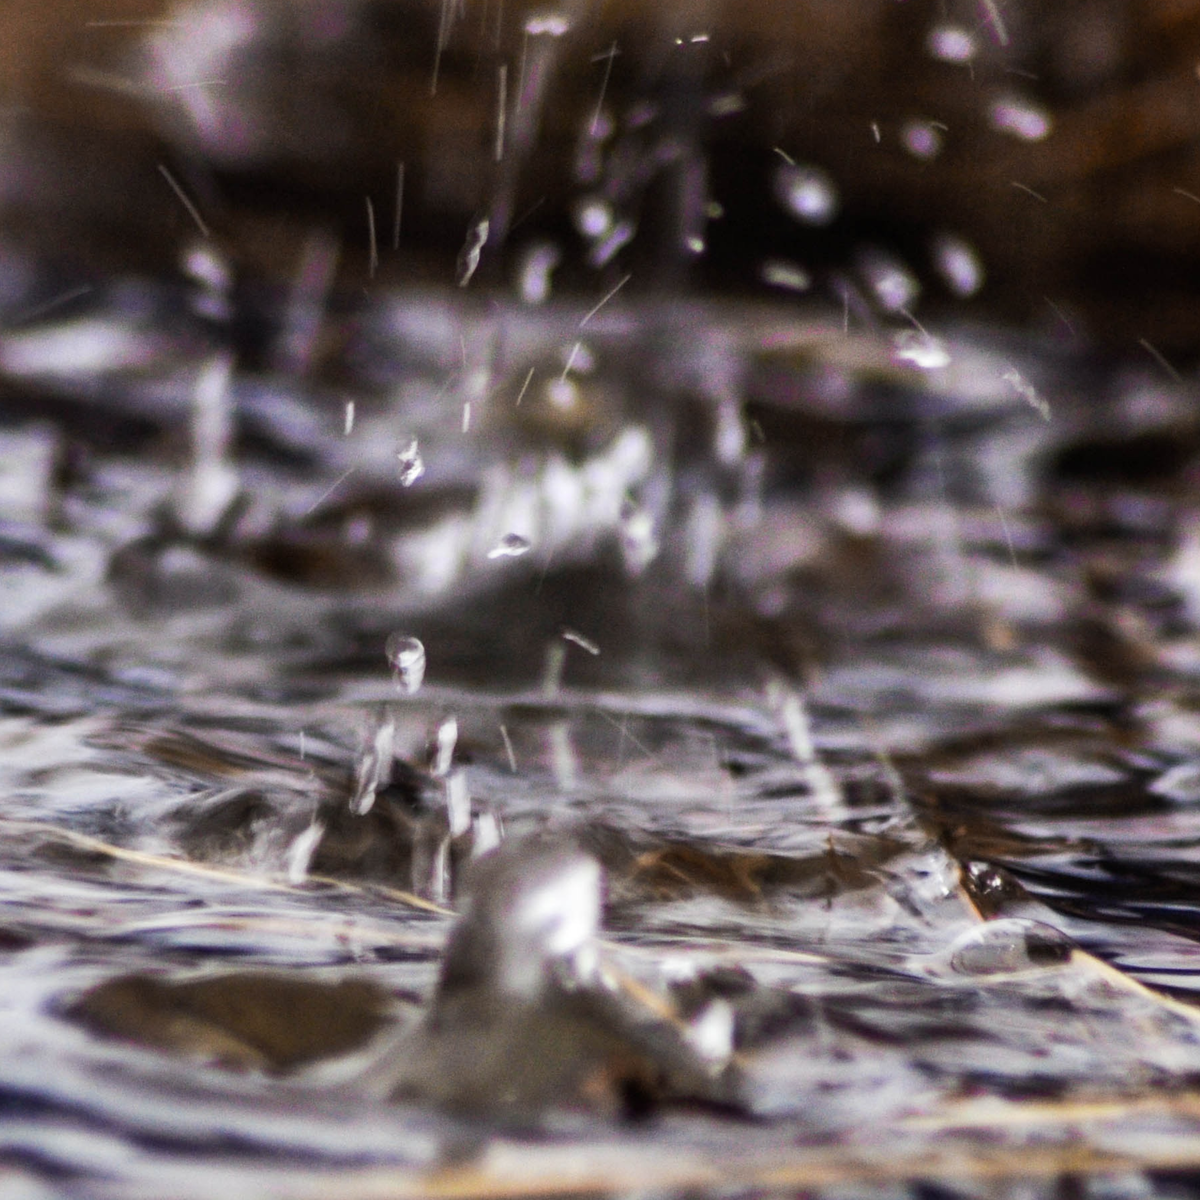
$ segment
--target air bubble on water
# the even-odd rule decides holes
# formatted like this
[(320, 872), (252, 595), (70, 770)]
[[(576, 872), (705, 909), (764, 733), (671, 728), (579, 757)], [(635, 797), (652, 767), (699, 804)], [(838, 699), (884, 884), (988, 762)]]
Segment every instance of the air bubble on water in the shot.
[(978, 42), (975, 36), (969, 29), (951, 24), (936, 25), (929, 31), (926, 42), (927, 50), (932, 57), (945, 62), (964, 63), (972, 61), (978, 52)]
[(693, 235), (687, 238), (685, 242), (685, 246), (689, 253), (699, 256), (705, 252), (706, 248), (705, 240), (701, 236)]
[(904, 123), (900, 131), (900, 140), (907, 151), (914, 157), (923, 161), (933, 160), (941, 151), (943, 144), (942, 129), (937, 123), (921, 119), (914, 119)]
[(417, 439), (413, 438), (406, 447), (397, 453), (397, 457), (400, 469), (399, 483), (406, 488), (410, 487), (424, 475), (425, 467)]
[(604, 197), (588, 196), (580, 199), (573, 207), (573, 219), (576, 228), (581, 235), (589, 240), (594, 241), (607, 235), (613, 227), (614, 216), (611, 205)]
[(933, 241), (932, 256), (935, 268), (951, 292), (960, 297), (967, 298), (979, 291), (984, 281), (984, 270), (982, 262), (973, 247), (963, 239), (950, 234), (941, 234)]
[(793, 163), (783, 163), (777, 168), (774, 178), (775, 197), (788, 213), (798, 220), (811, 225), (826, 225), (836, 217), (838, 205), (837, 189), (828, 173), (818, 167)]
[(971, 976), (992, 976), (1029, 973), (1060, 967), (1070, 959), (1075, 946), (1066, 935), (1049, 925), (1023, 918), (1000, 918), (970, 929), (954, 941), (947, 955), (950, 968), (954, 973)]
[(992, 125), (996, 130), (1026, 141), (1036, 141), (1044, 139), (1051, 132), (1052, 122), (1049, 113), (1043, 108), (1027, 98), (1009, 95), (995, 100), (990, 107), (989, 114)]
[(521, 534), (509, 533), (503, 536), (497, 545), (487, 552), (487, 558), (491, 560), (505, 558), (519, 558), (526, 554), (531, 548), (531, 541)]
[(886, 313), (899, 313), (910, 308), (920, 292), (920, 286), (916, 278), (898, 259), (881, 250), (869, 249), (858, 254), (859, 272), (877, 306)]
[(426, 668), (426, 651), (421, 641), (414, 637), (393, 633), (388, 638), (385, 644), (385, 653), (387, 660), (393, 671), (393, 680), (397, 688), (410, 695), (415, 694), (423, 684)]
[(944, 368), (951, 362), (951, 358), (943, 342), (926, 332), (918, 330), (901, 330), (893, 335), (894, 356), (897, 361), (909, 364), (923, 370), (934, 370)]
[(439, 723), (435, 736), (435, 745), (431, 773), (437, 778), (448, 776), (457, 744), (459, 729), (456, 717), (450, 716)]
[(812, 280), (808, 272), (800, 265), (788, 260), (776, 259), (765, 260), (760, 269), (761, 278), (769, 285), (792, 291), (801, 292), (807, 291), (811, 286)]
[(350, 803), (351, 812), (357, 815), (365, 815), (373, 807), (378, 789), (390, 782), (394, 750), (394, 720), (389, 713), (384, 713), (377, 719), (374, 730), (360, 754), (356, 764), (354, 788)]

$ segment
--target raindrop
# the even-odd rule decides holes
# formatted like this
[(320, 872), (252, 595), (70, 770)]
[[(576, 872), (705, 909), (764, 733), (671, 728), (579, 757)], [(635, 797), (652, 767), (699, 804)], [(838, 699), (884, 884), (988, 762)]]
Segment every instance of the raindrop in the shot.
[(1051, 420), (1051, 411), (1049, 403), (1040, 395), (1034, 385), (1029, 382), (1014, 368), (1009, 368), (1002, 373), (1001, 379), (1010, 386), (1014, 393), (1022, 399), (1046, 421)]
[(763, 262), (760, 273), (764, 282), (772, 286), (799, 292), (807, 291), (811, 285), (811, 277), (805, 269), (794, 262), (778, 259), (771, 259)]
[(947, 62), (964, 63), (972, 61), (978, 52), (978, 43), (973, 33), (963, 27), (946, 24), (933, 27), (929, 32), (926, 43), (929, 54), (936, 59)]
[(481, 252), (489, 233), (489, 219), (484, 217), (472, 223), (468, 230), (466, 239), (458, 257), (456, 271), (456, 281), (459, 287), (466, 287), (478, 266)]
[(422, 642), (414, 637), (393, 633), (388, 638), (385, 644), (385, 655), (393, 671), (393, 680), (397, 688), (411, 695), (419, 689), (423, 681), (426, 669), (426, 653)]
[(904, 265), (891, 255), (878, 250), (865, 250), (858, 256), (858, 263), (860, 272), (877, 305), (885, 312), (898, 313), (910, 307), (919, 294), (920, 288), (916, 279)]
[(652, 514), (644, 508), (627, 502), (621, 512), (620, 535), (620, 547), (625, 570), (632, 576), (640, 575), (659, 553), (659, 547)]
[(776, 198), (793, 217), (807, 224), (820, 225), (828, 224), (836, 215), (838, 203), (837, 190), (830, 176), (823, 170), (814, 166), (786, 163), (777, 168), (774, 181)]
[(943, 368), (951, 362), (950, 356), (943, 343), (926, 332), (914, 330), (902, 330), (895, 334), (893, 340), (895, 357), (898, 361), (910, 364), (922, 370), (931, 370)]
[(402, 487), (409, 488), (425, 474), (425, 467), (417, 439), (413, 438), (407, 447), (397, 453), (400, 470), (400, 481)]
[(552, 12), (535, 13), (525, 20), (524, 31), (531, 36), (547, 35), (553, 37), (563, 36), (570, 29), (570, 22), (562, 13)]
[(611, 206), (607, 200), (599, 197), (589, 196), (580, 199), (574, 207), (573, 217), (575, 225), (579, 233), (590, 240), (595, 240), (603, 237), (611, 230), (613, 223), (613, 214)]
[(618, 222), (605, 237), (594, 246), (589, 256), (589, 265), (595, 268), (601, 268), (608, 264), (612, 259), (635, 235), (637, 227), (630, 221), (626, 219)]
[(955, 294), (964, 298), (975, 294), (982, 286), (984, 279), (983, 265), (973, 247), (961, 238), (947, 233), (936, 238), (933, 244), (932, 253), (935, 268), (949, 289)]
[(548, 242), (536, 242), (527, 248), (521, 257), (518, 276), (518, 290), (523, 302), (528, 305), (540, 305), (548, 299), (551, 291), (551, 274), (561, 261), (561, 253), (557, 246)]
[(901, 128), (900, 139), (906, 150), (914, 157), (923, 161), (929, 161), (936, 157), (942, 150), (943, 141), (941, 129), (934, 122), (918, 119), (907, 121)]
[(531, 549), (531, 543), (529, 539), (517, 533), (508, 533), (502, 537), (499, 543), (487, 553), (487, 559), (514, 558), (521, 557)]
[(1049, 114), (1042, 108), (1026, 98), (1014, 96), (1005, 96), (992, 103), (990, 110), (990, 121), (997, 131), (1009, 134), (1022, 140), (1033, 141), (1041, 140), (1049, 134), (1052, 123)]

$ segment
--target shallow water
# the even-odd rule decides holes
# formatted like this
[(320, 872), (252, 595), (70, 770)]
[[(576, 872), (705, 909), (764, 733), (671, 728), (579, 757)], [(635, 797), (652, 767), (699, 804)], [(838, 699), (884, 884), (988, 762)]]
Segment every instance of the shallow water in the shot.
[[(1, 1136), (12, 1195), (460, 1195), (910, 1189), (921, 1179), (1002, 1196), (1023, 1177), (1152, 1192), (1198, 1157), (1197, 872), (1195, 512), (1183, 487), (1196, 446), (1188, 389), (1125, 374), (1097, 395), (1088, 365), (1048, 346), (970, 328), (945, 329), (950, 365), (922, 371), (883, 334), (844, 335), (839, 321), (762, 306), (615, 300), (587, 326), (588, 369), (577, 369), (580, 311), (566, 303), (537, 313), (435, 293), (390, 297), (347, 319), (340, 361), (307, 380), (227, 369), (195, 330), (148, 337), (99, 301), (109, 359), (69, 367), (83, 332), (70, 321), (8, 334), (1, 451), (9, 507), (0, 541), (5, 633), (0, 648)], [(596, 942), (584, 924), (569, 960), (516, 918), (542, 894), (566, 916), (588, 903), (570, 869), (535, 883), (546, 844), (600, 863), (606, 899)], [(475, 859), (499, 842), (513, 875), (474, 902), (492, 924), (460, 956), (485, 1016), (456, 1017), (442, 954)], [(506, 1040), (505, 954), (529, 966), (538, 998), (517, 1009), (543, 1043)], [(1114, 431), (1174, 452), (1178, 471), (1142, 471), (1094, 452)], [(377, 1082), (405, 1053), (441, 1066), (388, 1101)], [(421, 641), (424, 681), (399, 675), (396, 635)], [(1052, 407), (1049, 423), (1012, 382), (1014, 371)], [(602, 1069), (579, 1082), (576, 1059), (595, 1044)]]

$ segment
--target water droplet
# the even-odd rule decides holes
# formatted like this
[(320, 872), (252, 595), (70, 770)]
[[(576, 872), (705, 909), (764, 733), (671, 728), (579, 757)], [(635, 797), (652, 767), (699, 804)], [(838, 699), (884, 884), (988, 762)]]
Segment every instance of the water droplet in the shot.
[(589, 196), (578, 201), (574, 208), (573, 217), (576, 228), (581, 235), (590, 240), (602, 238), (611, 230), (613, 223), (613, 214), (611, 204), (601, 197)]
[(932, 160), (941, 152), (943, 141), (941, 129), (931, 121), (916, 119), (906, 122), (901, 128), (900, 139), (906, 150), (917, 159), (924, 161)]
[(858, 255), (859, 271), (876, 303), (885, 313), (896, 313), (909, 308), (920, 293), (920, 285), (914, 276), (898, 259), (880, 250), (868, 249)]
[(772, 286), (799, 292), (807, 291), (811, 285), (811, 277), (805, 269), (794, 262), (778, 259), (770, 259), (762, 263), (761, 276), (764, 282)]
[(529, 539), (517, 533), (510, 533), (503, 536), (498, 544), (486, 554), (488, 559), (515, 558), (521, 557), (531, 549), (531, 543)]
[(914, 330), (902, 330), (895, 334), (893, 340), (895, 358), (901, 362), (908, 363), (922, 370), (931, 370), (943, 368), (951, 362), (950, 356), (943, 343), (927, 333)]
[(973, 247), (962, 239), (953, 235), (945, 234), (935, 239), (932, 250), (935, 268), (950, 290), (960, 297), (968, 297), (976, 293), (982, 286), (984, 279), (983, 265)]
[(526, 249), (521, 258), (518, 273), (518, 290), (523, 302), (529, 305), (540, 305), (548, 299), (551, 291), (551, 274), (561, 261), (561, 253), (558, 247), (548, 242), (535, 242)]
[(947, 62), (964, 63), (972, 61), (978, 52), (978, 42), (971, 30), (958, 26), (945, 24), (933, 27), (929, 32), (926, 43), (928, 52), (932, 57)]
[(566, 16), (557, 12), (550, 11), (530, 15), (525, 22), (524, 31), (531, 36), (539, 36), (543, 35), (557, 37), (564, 35), (570, 29), (570, 22)]
[(414, 637), (394, 633), (388, 637), (385, 646), (385, 654), (393, 672), (393, 680), (397, 687), (408, 694), (414, 694), (421, 686), (426, 672), (426, 653), (422, 642)]
[(1035, 141), (1044, 139), (1051, 132), (1052, 122), (1048, 112), (1027, 98), (1007, 95), (993, 102), (990, 109), (990, 118), (992, 125), (997, 131), (1009, 134), (1022, 140)]
[(478, 266), (482, 249), (488, 238), (490, 224), (488, 218), (484, 217), (474, 222), (468, 229), (466, 239), (458, 257), (456, 271), (456, 281), (459, 287), (466, 287)]
[(828, 224), (836, 215), (838, 203), (837, 190), (830, 176), (823, 170), (814, 166), (786, 163), (777, 168), (774, 181), (776, 198), (793, 217), (807, 224), (820, 225)]
[(403, 487), (407, 488), (411, 486), (425, 474), (425, 467), (417, 439), (413, 438), (407, 447), (397, 453), (400, 470), (400, 482)]
[(620, 548), (625, 569), (632, 576), (640, 575), (655, 558), (659, 551), (652, 514), (644, 508), (633, 504), (626, 504), (621, 511), (620, 538)]

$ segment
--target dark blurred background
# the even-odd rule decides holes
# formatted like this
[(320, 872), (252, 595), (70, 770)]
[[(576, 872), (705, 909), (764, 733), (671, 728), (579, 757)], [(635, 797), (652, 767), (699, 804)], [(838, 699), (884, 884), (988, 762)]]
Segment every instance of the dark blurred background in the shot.
[(1136, 353), (1141, 338), (1181, 363), (1196, 355), (1200, 282), (1200, 5), (1189, 0), (742, 0), (653, 4), (624, 0), (564, 0), (555, 7), (518, 0), (124, 0), (11, 0), (0, 11), (3, 82), (2, 237), (13, 266), (46, 265), (68, 280), (133, 272), (171, 273), (198, 227), (170, 184), (186, 192), (217, 247), (264, 289), (292, 278), (315, 233), (343, 289), (461, 278), (469, 230), (489, 222), (471, 287), (538, 287), (538, 270), (557, 287), (600, 295), (632, 273), (630, 293), (688, 285), (751, 296), (798, 290), (846, 300), (845, 279), (880, 255), (903, 264), (923, 285), (922, 308), (1065, 331), (1083, 343)]

